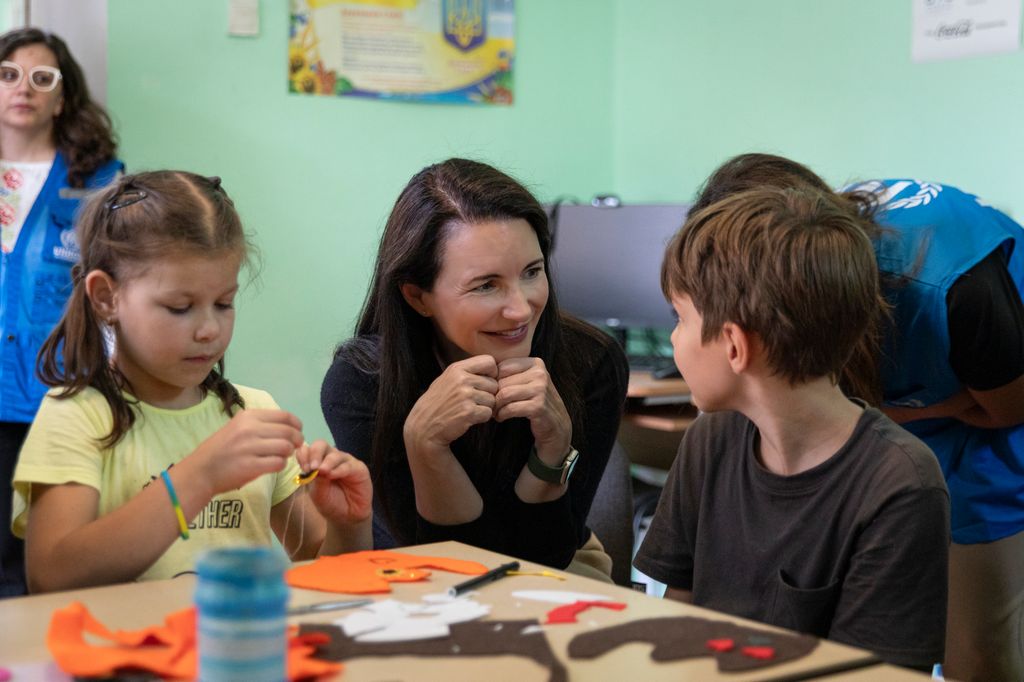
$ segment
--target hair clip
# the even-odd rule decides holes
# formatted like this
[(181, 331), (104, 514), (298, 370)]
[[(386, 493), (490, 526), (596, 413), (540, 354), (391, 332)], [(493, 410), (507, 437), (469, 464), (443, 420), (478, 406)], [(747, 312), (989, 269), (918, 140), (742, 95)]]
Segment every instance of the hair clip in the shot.
[(149, 194), (144, 190), (131, 187), (126, 187), (113, 198), (107, 202), (106, 206), (110, 211), (114, 211), (136, 203), (146, 198)]
[(210, 176), (206, 179), (211, 183), (213, 190), (218, 191), (223, 191), (221, 185), (222, 181), (219, 176)]
[(85, 274), (85, 269), (81, 263), (77, 263), (71, 267), (71, 272), (72, 284), (76, 285), (81, 282), (84, 278)]

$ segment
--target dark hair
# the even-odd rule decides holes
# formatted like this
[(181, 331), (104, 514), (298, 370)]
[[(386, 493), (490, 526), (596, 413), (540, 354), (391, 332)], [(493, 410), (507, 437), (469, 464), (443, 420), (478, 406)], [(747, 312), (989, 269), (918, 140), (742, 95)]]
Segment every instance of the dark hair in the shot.
[(666, 296), (686, 294), (703, 318), (702, 339), (705, 343), (718, 337), (724, 324), (730, 321), (757, 336), (765, 349), (767, 363), (773, 371), (793, 384), (827, 376), (836, 381), (856, 346), (873, 324), (883, 305), (873, 248), (857, 217), (819, 192), (804, 188), (783, 190), (766, 187), (734, 193), (690, 215), (681, 231), (670, 242), (662, 268), (662, 287)]
[(55, 118), (53, 131), (55, 147), (65, 156), (68, 168), (68, 183), (74, 187), (82, 187), (90, 175), (103, 165), (114, 158), (117, 145), (109, 116), (102, 107), (91, 99), (82, 70), (71, 54), (63, 40), (54, 34), (35, 28), (20, 28), (0, 35), (0, 59), (7, 59), (15, 50), (28, 45), (43, 44), (55, 55), (61, 75), (61, 89), (63, 103), (60, 114)]
[[(184, 171), (158, 171), (126, 176), (92, 197), (84, 209), (76, 228), (82, 259), (73, 269), (73, 289), (63, 316), (39, 352), (39, 376), (46, 385), (63, 387), (57, 398), (68, 398), (91, 386), (104, 395), (113, 414), (113, 430), (101, 441), (104, 448), (114, 446), (133, 425), (136, 415), (120, 390), (133, 388), (107, 357), (104, 332), (85, 291), (84, 275), (96, 269), (105, 272), (116, 281), (125, 282), (138, 275), (147, 263), (175, 253), (200, 253), (211, 257), (226, 253), (248, 254), (250, 248), (233, 203), (220, 185), (220, 178), (208, 178)], [(233, 385), (225, 379), (223, 358), (200, 385), (202, 393), (213, 392), (220, 397), (225, 413), (232, 414), (234, 406), (244, 407), (243, 400)]]
[[(841, 193), (834, 192), (825, 181), (806, 166), (785, 157), (761, 153), (746, 153), (731, 158), (712, 173), (698, 193), (691, 210), (693, 214), (733, 194), (760, 187), (789, 188), (803, 188), (819, 192), (855, 217), (865, 234), (874, 242), (888, 232), (873, 219), (877, 210), (877, 199), (874, 193), (859, 190)], [(852, 352), (838, 383), (848, 395), (859, 397), (874, 405), (880, 404), (882, 399), (882, 385), (880, 371), (881, 341), (882, 332), (890, 321), (891, 306), (882, 299), (880, 313)], [(899, 285), (897, 281), (885, 274), (880, 275), (882, 285), (886, 287)]]
[[(541, 205), (525, 187), (506, 174), (484, 163), (455, 158), (424, 168), (411, 179), (395, 203), (382, 235), (372, 281), (356, 329), (356, 337), (341, 345), (335, 353), (363, 371), (378, 375), (378, 399), (370, 466), (377, 491), (387, 489), (390, 494), (378, 496), (393, 536), (401, 543), (412, 541), (415, 525), (413, 486), (403, 444), (402, 425), (415, 402), (441, 369), (434, 354), (435, 332), (431, 322), (414, 311), (404, 299), (399, 288), (408, 282), (430, 292), (441, 268), (445, 240), (451, 227), (495, 220), (525, 219), (536, 234), (547, 269), (551, 247), (547, 216)], [(579, 384), (579, 361), (567, 348), (564, 333), (568, 327), (602, 340), (602, 332), (560, 313), (553, 286), (535, 331), (530, 354), (543, 360), (573, 422), (574, 445), (582, 451), (582, 388)], [(482, 448), (492, 450), (492, 457), (459, 461), (477, 486), (484, 480), (495, 480), (524, 465), (532, 439), (528, 424), (519, 419), (499, 424), (493, 422), (473, 427), (463, 438)]]

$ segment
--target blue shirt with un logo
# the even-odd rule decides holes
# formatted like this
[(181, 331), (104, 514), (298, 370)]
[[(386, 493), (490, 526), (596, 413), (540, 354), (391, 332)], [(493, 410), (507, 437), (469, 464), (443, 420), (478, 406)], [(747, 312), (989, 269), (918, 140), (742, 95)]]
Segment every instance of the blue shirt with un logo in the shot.
[(26, 218), (12, 252), (0, 254), (0, 422), (32, 422), (46, 388), (35, 375), (36, 357), (41, 346), (62, 315), (71, 290), (71, 268), (79, 259), (79, 250), (74, 229), (74, 221), (84, 196), (108, 184), (123, 170), (123, 164), (116, 160), (110, 161), (94, 172), (81, 189), (69, 187), (67, 163), (59, 151), (48, 175)]
[[(885, 339), (882, 373), (885, 404), (898, 406), (921, 407), (935, 404), (964, 389), (950, 363), (950, 338), (946, 299), (954, 281), (998, 249), (1005, 253), (1009, 274), (1020, 293), (1024, 291), (1024, 256), (1021, 226), (977, 197), (950, 186), (902, 179), (868, 182), (853, 189), (873, 191), (879, 197), (878, 223), (888, 230), (875, 245), (880, 271), (904, 277), (904, 283), (885, 292), (893, 304), (895, 328)], [(902, 425), (923, 440), (936, 453), (948, 483), (951, 499), (953, 541), (962, 544), (990, 542), (1024, 530), (1024, 425), (1003, 429), (980, 429), (952, 419), (930, 419)]]

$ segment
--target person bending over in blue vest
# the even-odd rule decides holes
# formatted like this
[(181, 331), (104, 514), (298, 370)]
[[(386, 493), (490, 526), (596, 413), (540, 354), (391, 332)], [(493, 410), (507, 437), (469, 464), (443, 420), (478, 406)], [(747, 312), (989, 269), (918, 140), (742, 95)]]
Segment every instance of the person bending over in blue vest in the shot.
[(81, 70), (61, 38), (34, 28), (22, 28), (0, 35), (0, 262), (0, 598), (26, 593), (23, 543), (11, 533), (12, 477), (19, 450), (47, 388), (35, 376), (37, 351), (61, 316), (71, 290), (71, 269), (80, 256), (73, 225), (81, 199), (91, 191), (109, 184), (124, 167), (115, 157), (116, 145), (107, 113), (91, 99)]
[(1021, 226), (977, 197), (948, 185), (904, 178), (859, 183), (836, 195), (810, 168), (783, 157), (757, 153), (740, 155), (722, 165), (709, 179), (697, 200), (698, 208), (754, 186), (813, 187), (870, 221), (863, 222), (874, 243), (885, 295), (894, 304), (893, 319), (884, 336), (883, 354), (866, 363), (872, 343), (862, 342), (858, 367), (848, 368), (846, 385), (880, 384), (884, 412), (920, 438), (937, 454), (952, 500), (952, 537), (945, 673), (958, 680), (1024, 680), (1024, 572), (1020, 568), (1024, 547), (1024, 308), (1024, 255)]
[(892, 663), (924, 669), (943, 659), (949, 536), (949, 497), (937, 461), (924, 443), (860, 400), (848, 398), (836, 383), (852, 352), (885, 311), (872, 247), (857, 217), (816, 191), (762, 188), (739, 193), (692, 213), (668, 247), (662, 269), (662, 288), (679, 316), (671, 338), (676, 362), (702, 414), (686, 432), (635, 565), (646, 574), (668, 585), (667, 596), (725, 612), (862, 647)]

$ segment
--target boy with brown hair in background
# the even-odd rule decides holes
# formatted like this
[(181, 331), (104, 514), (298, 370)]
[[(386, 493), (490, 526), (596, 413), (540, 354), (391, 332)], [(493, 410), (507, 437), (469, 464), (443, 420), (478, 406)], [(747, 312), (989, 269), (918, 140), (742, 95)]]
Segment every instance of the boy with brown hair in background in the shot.
[(872, 247), (856, 217), (819, 193), (802, 190), (752, 189), (723, 199), (693, 214), (668, 246), (662, 270), (662, 288), (680, 317), (672, 336), (675, 361), (691, 389), (693, 402), (705, 413), (687, 430), (635, 566), (668, 586), (666, 596), (748, 618), (866, 648), (892, 663), (926, 669), (943, 658), (946, 610), (950, 503), (940, 468), (929, 448), (877, 410), (844, 396), (836, 381), (857, 343), (885, 312)]

